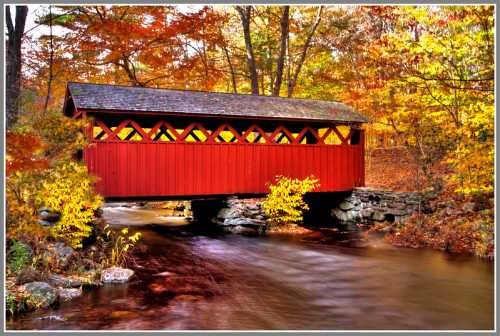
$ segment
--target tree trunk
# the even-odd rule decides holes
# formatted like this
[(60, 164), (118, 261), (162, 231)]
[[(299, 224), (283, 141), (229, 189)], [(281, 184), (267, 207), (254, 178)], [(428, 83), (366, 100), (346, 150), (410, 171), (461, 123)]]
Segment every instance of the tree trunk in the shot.
[(19, 114), (20, 106), (21, 80), (21, 69), (22, 63), (21, 50), (21, 46), (28, 10), (28, 6), (16, 6), (15, 26), (13, 23), (10, 11), (10, 6), (6, 6), (6, 14), (7, 34), (8, 38), (6, 44), (7, 45), (6, 60), (6, 128), (11, 128), (17, 120)]
[(47, 84), (47, 90), (46, 97), (44, 105), (44, 113), (46, 113), (48, 108), (49, 100), (50, 102), (52, 88), (53, 74), (53, 61), (54, 57), (53, 36), (53, 32), (52, 15), (51, 6), (49, 6), (49, 15), (50, 21), (49, 25), (50, 29), (50, 34), (49, 49), (50, 47), (49, 56), (49, 74)]
[(281, 32), (280, 46), (280, 50), (279, 57), (277, 61), (277, 66), (276, 77), (274, 86), (273, 91), (273, 96), (279, 96), (282, 81), (284, 65), (285, 58), (287, 45), (287, 41), (289, 33), (289, 10), (290, 6), (284, 6), (283, 11), (280, 22)]
[(240, 16), (244, 33), (244, 37), (247, 54), (247, 61), (248, 69), (251, 81), (252, 94), (257, 95), (259, 94), (259, 85), (254, 56), (253, 49), (251, 41), (250, 30), (251, 6), (236, 6), (236, 10), (237, 10)]
[(323, 8), (323, 6), (319, 6), (315, 19), (308, 34), (306, 41), (302, 49), (301, 55), (299, 60), (297, 64), (292, 78), (288, 84), (288, 97), (291, 97), (294, 89), (296, 85), (298, 77), (305, 59), (308, 50), (312, 40), (312, 38), (321, 20), (321, 16)]
[(231, 79), (233, 91), (233, 93), (237, 93), (237, 84), (235, 71), (231, 61), (229, 52), (226, 45), (224, 43), (223, 45), (223, 49), (229, 66), (231, 75)]

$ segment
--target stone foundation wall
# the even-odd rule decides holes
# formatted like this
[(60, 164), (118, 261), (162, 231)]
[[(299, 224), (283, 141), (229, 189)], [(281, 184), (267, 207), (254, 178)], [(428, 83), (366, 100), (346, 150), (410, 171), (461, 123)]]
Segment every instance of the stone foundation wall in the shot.
[[(352, 193), (342, 194), (323, 195), (321, 202), (311, 202), (310, 207), (320, 209), (326, 216), (330, 215), (336, 221), (366, 223), (381, 221), (402, 222), (419, 210), (425, 212), (426, 208), (419, 193), (413, 192), (397, 192), (377, 190), (365, 188), (355, 188)], [(210, 221), (218, 226), (225, 232), (248, 234), (261, 234), (265, 232), (267, 219), (262, 208), (263, 198), (250, 198), (246, 199), (234, 197), (230, 197), (226, 199), (213, 199), (190, 201), (186, 200), (152, 201), (129, 203), (116, 203), (115, 206), (138, 206), (151, 209), (163, 209), (166, 215), (193, 218), (202, 222)], [(41, 219), (46, 220), (45, 216)]]
[(220, 209), (216, 216), (212, 218), (212, 222), (220, 226), (223, 230), (227, 232), (249, 234), (261, 234), (265, 232), (266, 224), (266, 220), (262, 206), (262, 198), (243, 199), (231, 198), (226, 201), (226, 202), (224, 207)]
[(331, 210), (332, 217), (344, 222), (349, 221), (369, 222), (380, 221), (403, 222), (414, 213), (424, 209), (424, 205), (420, 194), (416, 192), (399, 192), (376, 190), (365, 188), (357, 188), (337, 206)]

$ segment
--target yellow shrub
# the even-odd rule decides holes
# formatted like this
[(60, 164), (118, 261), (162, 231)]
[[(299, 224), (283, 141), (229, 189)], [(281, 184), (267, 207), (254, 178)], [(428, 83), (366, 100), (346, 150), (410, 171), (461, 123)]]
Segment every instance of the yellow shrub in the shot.
[(15, 171), (6, 178), (6, 186), (5, 190), (6, 200), (6, 233), (8, 239), (22, 237), (23, 241), (28, 238), (36, 238), (47, 237), (47, 230), (37, 223), (38, 219), (36, 215), (36, 210), (33, 204), (31, 196), (36, 192), (36, 188), (40, 185), (38, 173)]
[(91, 223), (94, 217), (94, 211), (102, 204), (102, 198), (94, 193), (91, 179), (88, 174), (86, 166), (73, 162), (62, 162), (55, 167), (47, 171), (46, 177), (40, 186), (40, 190), (37, 194), (35, 199), (37, 206), (45, 206), (60, 214), (60, 221), (51, 228), (51, 233), (54, 237), (66, 239), (74, 248), (78, 248), (82, 247), (81, 241), (90, 235), (92, 231)]
[(303, 217), (303, 211), (308, 210), (308, 206), (303, 199), (304, 194), (313, 190), (319, 186), (319, 180), (311, 176), (301, 180), (296, 178), (294, 179), (283, 176), (276, 176), (276, 184), (270, 186), (270, 192), (263, 203), (264, 212), (269, 218), (270, 223), (273, 225), (292, 224), (302, 221)]

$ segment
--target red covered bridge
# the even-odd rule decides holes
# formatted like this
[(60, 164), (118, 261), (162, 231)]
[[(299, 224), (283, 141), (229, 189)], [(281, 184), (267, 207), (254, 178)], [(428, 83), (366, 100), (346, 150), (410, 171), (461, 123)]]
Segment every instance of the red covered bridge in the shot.
[(91, 173), (98, 176), (97, 191), (106, 197), (151, 197), (241, 194), (259, 194), (268, 192), (267, 185), (278, 175), (302, 178), (313, 175), (320, 179), (321, 186), (317, 191), (326, 192), (345, 191), (364, 184), (364, 132), (360, 125), (368, 120), (348, 106), (336, 102), (235, 94), (77, 83), (68, 83), (63, 113), (76, 118), (88, 118), (90, 124), (86, 132), (92, 142), (82, 153)]

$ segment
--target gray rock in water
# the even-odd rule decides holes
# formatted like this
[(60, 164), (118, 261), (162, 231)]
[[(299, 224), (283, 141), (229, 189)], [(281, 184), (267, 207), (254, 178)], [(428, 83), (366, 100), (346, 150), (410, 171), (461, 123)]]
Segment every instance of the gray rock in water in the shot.
[(256, 210), (260, 210), (260, 208), (258, 204), (248, 204), (247, 207), (247, 209), (252, 211)]
[(126, 268), (116, 267), (112, 267), (106, 269), (102, 271), (101, 276), (101, 281), (104, 283), (123, 283), (127, 282), (134, 273), (134, 271)]
[(58, 315), (47, 315), (49, 316), (44, 316), (36, 318), (38, 320), (45, 320), (62, 321), (66, 321), (66, 319)]
[(53, 304), (57, 299), (57, 290), (45, 282), (31, 282), (24, 285), (25, 289), (30, 295), (30, 296), (34, 297), (37, 302), (41, 307), (46, 308)]
[(40, 273), (35, 270), (32, 266), (29, 266), (24, 268), (17, 274), (16, 279), (16, 284), (18, 285), (27, 284), (25, 283), (35, 282), (41, 279), (41, 277)]
[(68, 301), (74, 298), (78, 297), (82, 295), (82, 291), (80, 289), (76, 288), (59, 288), (58, 291), (59, 299), (63, 301)]
[(348, 210), (350, 211), (347, 211), (347, 215), (350, 221), (351, 220), (357, 220), (361, 219), (361, 216), (359, 211), (352, 210)]
[(60, 242), (56, 243), (50, 244), (47, 246), (47, 250), (44, 255), (53, 259), (63, 268), (67, 266), (70, 259), (74, 254), (76, 252), (71, 247), (63, 243)]
[(254, 228), (238, 225), (235, 225), (237, 226), (234, 226), (226, 228), (226, 231), (229, 232), (236, 234), (249, 235), (257, 235), (260, 233)]
[(82, 284), (80, 280), (74, 279), (73, 279), (56, 274), (50, 274), (48, 277), (47, 282), (51, 285), (57, 287), (80, 287)]
[(366, 208), (361, 210), (360, 215), (364, 218), (370, 218), (372, 215), (374, 211), (372, 211), (374, 210), (370, 208)]
[(228, 218), (235, 218), (239, 216), (240, 215), (239, 211), (236, 210), (232, 208), (222, 208), (217, 215), (217, 218), (227, 219)]
[(340, 203), (339, 208), (343, 210), (349, 210), (355, 207), (355, 205), (349, 201), (344, 201)]
[(341, 221), (348, 221), (352, 219), (349, 214), (349, 213), (337, 208), (335, 208), (331, 210), (331, 216)]
[(224, 225), (235, 226), (241, 225), (248, 226), (263, 226), (267, 225), (265, 220), (242, 217), (239, 217), (241, 218), (231, 218), (225, 219), (224, 224)]

